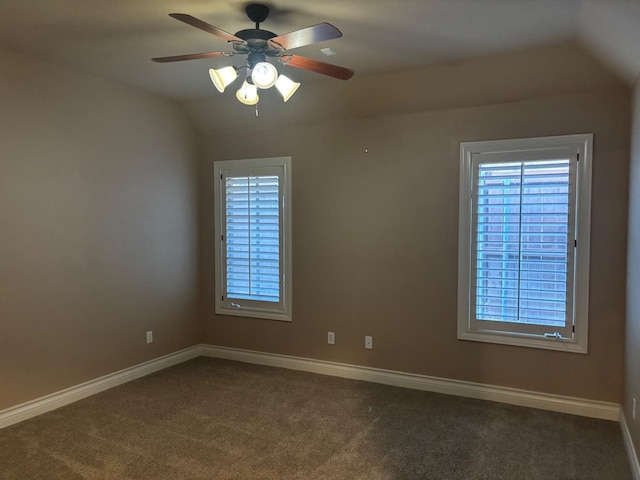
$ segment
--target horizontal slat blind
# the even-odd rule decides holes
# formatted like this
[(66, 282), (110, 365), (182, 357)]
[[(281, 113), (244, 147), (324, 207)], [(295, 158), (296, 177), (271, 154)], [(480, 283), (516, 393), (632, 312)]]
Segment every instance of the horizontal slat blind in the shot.
[(474, 233), (476, 274), (475, 297), (475, 320), (523, 323), (565, 328), (570, 310), (568, 288), (572, 285), (571, 258), (574, 234), (571, 225), (571, 184), (569, 159), (479, 164), (474, 207), (476, 229)]
[(280, 192), (279, 177), (275, 175), (251, 176), (225, 177), (226, 199), (226, 254), (227, 278), (226, 293), (228, 298), (273, 302), (280, 302), (280, 272), (281, 268), (280, 247)]

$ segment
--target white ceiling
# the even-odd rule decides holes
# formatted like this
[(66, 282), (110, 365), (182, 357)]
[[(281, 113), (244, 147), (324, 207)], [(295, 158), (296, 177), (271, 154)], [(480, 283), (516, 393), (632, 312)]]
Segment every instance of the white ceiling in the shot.
[[(616, 47), (611, 45), (611, 29), (620, 32), (619, 24), (632, 17), (640, 23), (638, 0), (612, 0), (634, 11), (632, 16), (625, 11), (609, 21), (607, 28), (599, 28), (603, 2), (580, 0), (374, 0), (273, 0), (266, 3), (272, 7), (272, 14), (261, 27), (280, 34), (325, 21), (337, 26), (344, 34), (342, 38), (295, 50), (294, 53), (352, 68), (358, 76), (447, 62), (577, 39), (606, 56), (615, 56)], [(244, 13), (245, 0), (0, 0), (0, 47), (63, 65), (178, 100), (192, 99), (211, 95), (212, 89), (206, 70), (229, 64), (242, 65), (242, 57), (196, 60), (166, 64), (150, 62), (151, 57), (224, 50), (230, 50), (223, 40), (166, 16), (172, 12), (187, 13), (231, 33), (253, 26)], [(288, 67), (291, 78), (304, 81), (342, 81)], [(338, 55), (326, 57), (319, 51), (323, 47), (331, 47)], [(629, 67), (624, 76), (638, 75), (639, 65)], [(633, 41), (628, 56), (640, 63)], [(628, 26), (628, 36), (635, 42), (638, 29)], [(603, 39), (590, 35), (591, 30)]]

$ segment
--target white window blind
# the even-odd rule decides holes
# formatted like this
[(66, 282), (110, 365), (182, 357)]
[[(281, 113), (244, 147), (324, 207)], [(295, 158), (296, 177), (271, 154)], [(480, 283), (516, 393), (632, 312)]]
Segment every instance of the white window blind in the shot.
[(226, 294), (231, 299), (240, 299), (280, 302), (280, 199), (279, 176), (261, 176), (227, 177), (225, 182), (226, 196), (226, 253), (227, 285)]
[(572, 317), (573, 249), (575, 240), (572, 214), (571, 164), (569, 159), (500, 163), (479, 163), (474, 209), (477, 229), (474, 233), (476, 274), (475, 291), (475, 318), (479, 321), (510, 322), (565, 328)]
[(216, 313), (287, 321), (291, 320), (291, 234), (290, 157), (273, 158), (214, 162), (216, 200), (214, 204), (215, 209), (216, 257), (215, 267), (216, 273)]

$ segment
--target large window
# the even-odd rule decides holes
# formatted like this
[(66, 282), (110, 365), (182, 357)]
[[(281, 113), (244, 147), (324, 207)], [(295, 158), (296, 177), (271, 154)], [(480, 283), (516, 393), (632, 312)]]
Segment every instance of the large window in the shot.
[(216, 313), (279, 320), (291, 320), (291, 244), (290, 157), (214, 162), (215, 183), (216, 289)]
[(458, 338), (464, 339), (587, 353), (591, 157), (591, 134), (516, 140), (461, 143)]

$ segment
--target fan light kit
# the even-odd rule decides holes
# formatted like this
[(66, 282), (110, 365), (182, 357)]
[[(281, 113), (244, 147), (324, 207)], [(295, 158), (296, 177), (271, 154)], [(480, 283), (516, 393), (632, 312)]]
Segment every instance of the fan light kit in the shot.
[(256, 105), (259, 101), (258, 89), (265, 90), (275, 86), (286, 103), (299, 87), (300, 83), (296, 82), (284, 75), (279, 73), (275, 65), (267, 61), (267, 57), (273, 57), (281, 64), (322, 74), (344, 80), (350, 79), (354, 74), (353, 70), (289, 53), (289, 50), (341, 37), (342, 33), (334, 26), (326, 22), (304, 28), (282, 35), (261, 29), (259, 25), (268, 17), (269, 9), (265, 4), (249, 4), (245, 10), (249, 19), (255, 23), (255, 28), (242, 30), (233, 35), (187, 14), (171, 13), (171, 17), (226, 40), (233, 46), (233, 52), (210, 52), (155, 58), (151, 60), (161, 63), (217, 57), (229, 57), (238, 54), (247, 55), (246, 64), (240, 67), (230, 66), (209, 70), (211, 81), (219, 92), (223, 93), (228, 86), (235, 82), (242, 70), (244, 81), (236, 93), (236, 98), (245, 105)]

